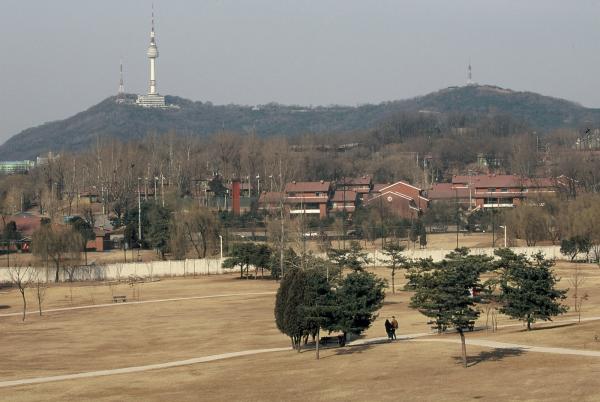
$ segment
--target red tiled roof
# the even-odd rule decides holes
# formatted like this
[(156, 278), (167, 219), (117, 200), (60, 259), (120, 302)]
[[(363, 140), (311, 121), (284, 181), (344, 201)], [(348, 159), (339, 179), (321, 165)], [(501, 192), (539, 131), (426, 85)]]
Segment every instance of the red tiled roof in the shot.
[(395, 182), (387, 185), (381, 188), (380, 191), (387, 189), (388, 187), (392, 187), (397, 185), (399, 184), (410, 187), (414, 188), (416, 190), (420, 190), (418, 191), (422, 190), (405, 181), (400, 180), (400, 181)]
[(363, 177), (348, 178), (344, 180), (339, 181), (338, 184), (342, 185), (346, 184), (347, 185), (370, 185), (372, 181), (371, 177), (369, 176), (361, 176)]
[(469, 198), (469, 188), (462, 186), (458, 186), (454, 187), (452, 183), (435, 183), (432, 188), (428, 191), (427, 195), (430, 200), (452, 199), (459, 198)]
[(329, 191), (331, 184), (329, 181), (321, 181), (317, 182), (297, 182), (287, 183), (285, 189), (285, 193), (295, 192), (299, 193), (306, 192), (325, 192)]
[(390, 186), (389, 182), (388, 184), (375, 184), (374, 183), (372, 192), (375, 193), (381, 192), (382, 189)]
[(554, 179), (548, 178), (526, 178), (516, 175), (481, 175), (471, 176), (459, 175), (452, 178), (452, 184), (456, 185), (461, 184), (465, 185), (470, 183), (475, 188), (509, 188), (532, 187), (553, 187), (556, 185)]
[(8, 223), (13, 220), (17, 226), (17, 230), (23, 235), (29, 236), (33, 234), (41, 225), (41, 217), (33, 215), (25, 214), (20, 215), (8, 216), (5, 217), (5, 222)]

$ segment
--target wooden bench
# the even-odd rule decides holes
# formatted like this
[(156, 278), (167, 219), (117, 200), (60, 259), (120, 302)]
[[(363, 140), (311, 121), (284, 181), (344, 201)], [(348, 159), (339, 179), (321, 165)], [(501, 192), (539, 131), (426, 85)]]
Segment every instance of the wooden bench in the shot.
[(336, 344), (339, 346), (344, 346), (345, 344), (343, 337), (343, 335), (340, 335), (336, 336), (325, 336), (320, 338), (319, 343), (324, 346), (332, 344)]
[(123, 295), (119, 295), (121, 296), (113, 296), (113, 303), (124, 302), (128, 301), (127, 300), (127, 296)]

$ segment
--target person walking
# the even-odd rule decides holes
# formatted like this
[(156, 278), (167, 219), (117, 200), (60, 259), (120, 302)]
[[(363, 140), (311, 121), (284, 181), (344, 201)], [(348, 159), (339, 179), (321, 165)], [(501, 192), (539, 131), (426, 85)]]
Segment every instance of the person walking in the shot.
[(386, 319), (384, 324), (385, 326), (386, 333), (388, 337), (388, 340), (391, 341), (392, 339), (392, 323), (388, 320), (390, 319)]
[(396, 330), (397, 330), (399, 326), (398, 322), (395, 318), (395, 316), (392, 316), (391, 327), (392, 327), (391, 331), (393, 340), (394, 339), (397, 339), (396, 334)]

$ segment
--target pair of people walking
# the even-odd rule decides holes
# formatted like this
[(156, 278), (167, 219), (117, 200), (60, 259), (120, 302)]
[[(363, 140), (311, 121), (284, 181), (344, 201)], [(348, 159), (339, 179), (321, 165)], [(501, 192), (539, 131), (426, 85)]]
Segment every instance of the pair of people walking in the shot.
[(385, 324), (385, 328), (388, 338), (389, 341), (397, 339), (396, 335), (396, 331), (398, 328), (398, 322), (395, 318), (395, 316), (392, 316), (392, 320), (390, 322), (390, 320), (386, 318)]

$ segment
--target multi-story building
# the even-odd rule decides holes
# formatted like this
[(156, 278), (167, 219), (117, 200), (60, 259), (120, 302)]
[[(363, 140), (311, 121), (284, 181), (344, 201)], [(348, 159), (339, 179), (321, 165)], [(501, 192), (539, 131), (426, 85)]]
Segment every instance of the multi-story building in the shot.
[(0, 162), (0, 174), (9, 174), (26, 173), (35, 166), (35, 162), (30, 160), (23, 160), (21, 161), (4, 161)]
[(428, 197), (433, 201), (443, 200), (459, 202), (473, 208), (495, 208), (512, 207), (520, 205), (528, 199), (538, 198), (555, 194), (559, 183), (556, 179), (548, 178), (526, 178), (515, 175), (463, 175), (452, 177), (452, 183), (442, 183), (434, 185), (428, 193)]
[(304, 214), (311, 214), (318, 215), (322, 220), (328, 216), (328, 210), (330, 199), (333, 194), (332, 184), (328, 181), (308, 182), (298, 182), (294, 181), (285, 185), (285, 201), (291, 215)]

